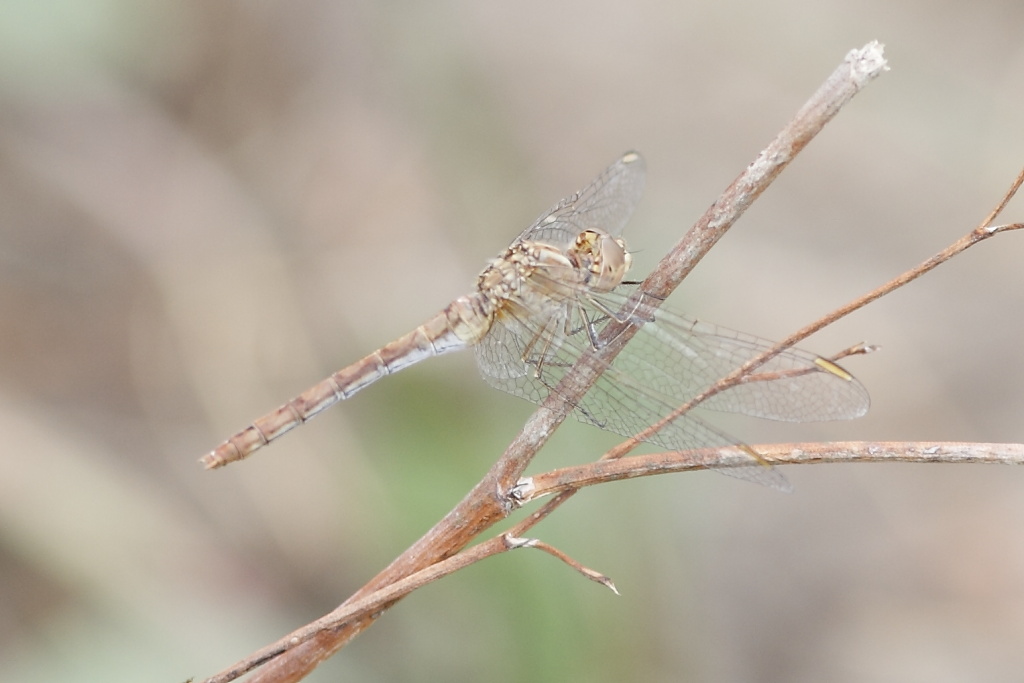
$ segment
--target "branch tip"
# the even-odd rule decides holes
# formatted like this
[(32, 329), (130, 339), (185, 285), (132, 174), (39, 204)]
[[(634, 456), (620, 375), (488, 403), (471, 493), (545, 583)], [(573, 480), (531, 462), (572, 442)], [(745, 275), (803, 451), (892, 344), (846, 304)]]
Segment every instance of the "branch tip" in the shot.
[(875, 39), (861, 48), (851, 50), (846, 56), (846, 60), (851, 66), (852, 75), (857, 82), (863, 84), (873, 79), (883, 72), (890, 70), (884, 55), (884, 45)]

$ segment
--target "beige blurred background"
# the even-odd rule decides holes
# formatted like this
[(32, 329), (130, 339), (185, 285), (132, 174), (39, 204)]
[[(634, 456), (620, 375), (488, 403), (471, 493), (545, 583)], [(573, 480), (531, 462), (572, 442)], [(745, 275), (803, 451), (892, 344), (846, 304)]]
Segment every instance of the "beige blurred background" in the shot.
[[(918, 262), (973, 227), (995, 203), (1024, 161), (1024, 7), (1018, 2), (538, 2), (153, 2), (7, 0), (0, 13), (0, 680), (175, 681), (205, 676), (332, 608), (428, 528), (481, 476), (532, 408), (484, 386), (468, 353), (436, 359), (380, 383), (241, 465), (205, 473), (195, 459), (248, 421), (420, 322), (470, 286), (477, 271), (537, 215), (631, 147), (644, 151), (650, 169), (646, 196), (627, 233), (642, 274), (773, 136), (848, 51), (876, 38), (886, 44), (892, 70), (856, 98), (750, 211), (673, 298), (675, 308), (762, 336), (779, 337)], [(1024, 671), (1024, 471), (993, 466), (850, 466), (788, 468), (796, 493), (788, 496), (713, 474), (652, 478), (590, 490), (535, 530), (539, 536), (616, 579), (619, 599), (542, 554), (516, 553), (491, 560), (414, 594), (310, 678), (315, 681), (1012, 681)], [(812, 339), (807, 347), (826, 353), (862, 340), (883, 345), (881, 353), (847, 363), (873, 393), (871, 415), (848, 424), (777, 427), (723, 419), (747, 440), (865, 439), (1023, 441), (1024, 369), (1020, 353), (1024, 236), (1008, 233)], [(573, 423), (541, 454), (534, 470), (593, 458), (612, 438)], [(1024, 220), (1019, 199), (1005, 219)]]

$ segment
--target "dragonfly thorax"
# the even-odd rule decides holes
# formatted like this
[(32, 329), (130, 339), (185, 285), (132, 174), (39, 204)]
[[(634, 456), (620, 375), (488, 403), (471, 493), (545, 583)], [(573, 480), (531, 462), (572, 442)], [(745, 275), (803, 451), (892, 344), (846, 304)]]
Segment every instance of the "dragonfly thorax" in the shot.
[(506, 252), (496, 259), (478, 276), (477, 295), (486, 302), (496, 316), (500, 311), (526, 313), (545, 318), (553, 312), (561, 309), (567, 299), (574, 298), (585, 285), (589, 276), (581, 271), (567, 255), (565, 248), (545, 243), (526, 240), (515, 243)]
[(485, 295), (497, 301), (515, 299), (522, 296), (531, 286), (537, 286), (535, 273), (542, 274), (543, 279), (553, 284), (560, 282), (571, 288), (559, 297), (557, 292), (547, 292), (559, 298), (564, 298), (572, 293), (580, 276), (576, 273), (577, 269), (561, 249), (544, 243), (525, 241), (514, 245), (485, 269), (478, 278), (477, 289)]

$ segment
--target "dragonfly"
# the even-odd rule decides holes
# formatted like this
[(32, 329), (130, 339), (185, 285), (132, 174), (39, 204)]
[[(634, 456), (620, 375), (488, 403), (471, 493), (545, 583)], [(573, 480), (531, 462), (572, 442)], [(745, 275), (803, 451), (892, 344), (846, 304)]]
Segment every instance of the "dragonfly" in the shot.
[[(733, 462), (718, 471), (780, 489), (789, 489), (786, 479), (752, 449), (713, 425), (703, 415), (703, 409), (792, 422), (850, 419), (864, 415), (870, 402), (864, 386), (834, 361), (796, 348), (786, 348), (756, 368), (756, 374), (710, 394), (707, 388), (774, 346), (770, 341), (637, 302), (635, 283), (625, 280), (633, 261), (621, 233), (642, 196), (646, 173), (643, 157), (633, 150), (620, 157), (587, 186), (546, 211), (479, 274), (474, 291), (456, 299), (421, 326), (333, 374), (239, 432), (200, 459), (209, 470), (242, 459), (330, 407), (380, 379), (427, 358), (472, 347), (480, 373), (489, 385), (537, 404), (543, 403), (583, 354), (608, 342), (603, 335), (610, 324), (628, 323), (639, 329), (614, 359), (604, 364), (594, 385), (571, 405), (576, 419), (629, 438), (645, 432), (644, 440), (671, 451), (683, 452), (704, 448), (732, 448)], [(689, 402), (697, 402), (696, 410), (677, 411)], [(661, 421), (658, 431), (643, 430)]]

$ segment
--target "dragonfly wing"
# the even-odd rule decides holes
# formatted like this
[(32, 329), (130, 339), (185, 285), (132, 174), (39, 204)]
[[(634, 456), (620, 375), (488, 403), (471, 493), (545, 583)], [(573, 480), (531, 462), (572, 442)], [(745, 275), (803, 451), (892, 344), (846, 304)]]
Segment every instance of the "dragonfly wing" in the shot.
[[(474, 347), (482, 374), (491, 386), (537, 404), (542, 403), (553, 391), (557, 391), (559, 383), (583, 352), (590, 348), (590, 336), (581, 320), (572, 319), (572, 309), (567, 309), (563, 315), (538, 325), (528, 316), (509, 314), (498, 317), (488, 335)], [(626, 437), (634, 436), (672, 412), (677, 406), (672, 399), (628, 376), (614, 363), (602, 372), (595, 384), (581, 399), (573, 403), (573, 414), (576, 419)], [(758, 459), (740, 442), (689, 412), (674, 419), (646, 440), (670, 451), (688, 451), (701, 448), (733, 446), (736, 466), (720, 469), (723, 473), (786, 491), (790, 486), (781, 474)], [(596, 320), (599, 313), (593, 312), (589, 320)], [(517, 372), (503, 370), (515, 367)]]
[(628, 152), (607, 168), (584, 189), (564, 199), (543, 214), (518, 237), (516, 241), (529, 240), (542, 242), (554, 245), (568, 245), (585, 229), (598, 228), (615, 237), (621, 233), (641, 198), (645, 181), (645, 162), (638, 152)]
[[(631, 437), (660, 422), (677, 408), (667, 397), (659, 396), (653, 391), (617, 369), (614, 362), (599, 378), (593, 387), (576, 405), (573, 415), (579, 420), (627, 437)], [(710, 453), (704, 458), (693, 452), (694, 462), (731, 476), (786, 491), (791, 488), (784, 476), (759, 457), (739, 440), (705, 421), (692, 410), (671, 419), (644, 440), (669, 451), (686, 452), (698, 449), (732, 447), (730, 455), (734, 466), (720, 466), (720, 453)]]
[[(677, 405), (690, 401), (713, 384), (775, 344), (770, 341), (660, 309), (654, 312), (654, 323), (645, 323), (614, 362), (614, 367), (640, 384), (668, 397)], [(795, 422), (852, 419), (865, 414), (869, 406), (869, 396), (863, 385), (851, 376), (838, 374), (833, 370), (836, 366), (816, 355), (797, 348), (788, 348), (750, 373), (754, 380), (739, 384), (712, 396), (701, 403), (702, 408), (775, 420)], [(602, 305), (618, 311), (627, 298), (615, 294), (602, 297)]]
[(526, 360), (527, 345), (536, 333), (531, 325), (525, 324), (526, 317), (505, 314), (495, 319), (488, 333), (473, 347), (480, 372), (485, 379), (491, 386), (535, 402), (542, 401), (543, 397), (534, 398), (526, 396), (516, 389), (523, 382), (523, 378), (532, 371)]

